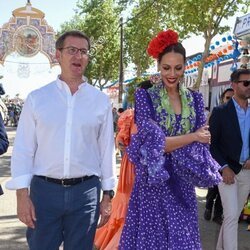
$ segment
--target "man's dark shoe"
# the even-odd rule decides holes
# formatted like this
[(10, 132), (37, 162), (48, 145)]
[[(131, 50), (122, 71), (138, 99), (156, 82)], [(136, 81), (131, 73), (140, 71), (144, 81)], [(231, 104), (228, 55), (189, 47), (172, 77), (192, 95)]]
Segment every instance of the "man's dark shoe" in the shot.
[(204, 219), (209, 221), (210, 220), (211, 220), (212, 211), (208, 209), (205, 209), (204, 215)]
[(223, 221), (223, 218), (221, 217), (214, 217), (213, 220), (214, 222), (220, 225), (222, 225)]

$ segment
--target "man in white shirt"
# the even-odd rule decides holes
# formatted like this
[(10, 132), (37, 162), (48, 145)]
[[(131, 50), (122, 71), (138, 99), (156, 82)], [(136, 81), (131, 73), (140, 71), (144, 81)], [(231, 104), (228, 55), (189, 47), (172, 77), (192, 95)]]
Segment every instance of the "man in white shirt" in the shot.
[[(111, 210), (111, 199), (113, 198), (116, 179), (115, 174), (112, 108), (108, 97), (100, 91), (87, 83), (84, 79), (83, 74), (89, 61), (90, 40), (84, 33), (77, 31), (69, 31), (60, 36), (56, 43), (56, 57), (61, 67), (61, 75), (53, 82), (41, 88), (30, 93), (25, 102), (19, 122), (15, 140), (11, 162), (12, 179), (6, 184), (7, 188), (17, 190), (17, 213), (20, 220), (28, 226), (27, 233), (27, 241), (31, 250), (58, 250), (63, 241), (65, 250), (75, 250), (79, 249), (92, 250), (94, 236), (100, 213), (99, 227), (103, 225), (108, 221)], [(104, 192), (102, 200), (99, 205), (101, 188)]]

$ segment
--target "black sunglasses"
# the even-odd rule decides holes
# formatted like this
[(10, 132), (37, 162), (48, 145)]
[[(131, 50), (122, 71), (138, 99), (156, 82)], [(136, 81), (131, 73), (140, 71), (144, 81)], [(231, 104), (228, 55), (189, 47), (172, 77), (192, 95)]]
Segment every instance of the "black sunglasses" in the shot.
[(243, 83), (244, 87), (248, 87), (250, 84), (250, 80), (241, 80), (243, 81), (238, 81), (238, 83), (241, 82)]

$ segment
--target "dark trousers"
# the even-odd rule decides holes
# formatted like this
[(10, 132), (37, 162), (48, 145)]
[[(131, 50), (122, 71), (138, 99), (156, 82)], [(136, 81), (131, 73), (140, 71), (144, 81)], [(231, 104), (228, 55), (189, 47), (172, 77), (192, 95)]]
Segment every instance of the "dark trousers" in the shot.
[(83, 182), (72, 186), (67, 187), (46, 181), (38, 177), (33, 177), (30, 188), (30, 196), (35, 208), (36, 218), (35, 229), (27, 228), (27, 239), (30, 250), (58, 250), (63, 241), (64, 246), (64, 250), (92, 250), (95, 233), (99, 215), (100, 187), (100, 182), (98, 177), (94, 177)]
[(216, 218), (221, 217), (223, 213), (223, 209), (219, 192), (218, 187), (219, 186), (213, 186), (215, 187), (208, 188), (208, 191), (206, 197), (206, 209), (207, 209), (212, 211), (214, 206), (214, 208), (213, 217)]

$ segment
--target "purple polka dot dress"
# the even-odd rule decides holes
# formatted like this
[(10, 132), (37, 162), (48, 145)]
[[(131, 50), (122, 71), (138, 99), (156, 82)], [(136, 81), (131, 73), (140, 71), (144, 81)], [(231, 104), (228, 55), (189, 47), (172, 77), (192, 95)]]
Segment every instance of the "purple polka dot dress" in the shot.
[[(201, 246), (198, 225), (197, 205), (194, 186), (199, 186), (203, 187), (216, 185), (220, 182), (221, 178), (218, 170), (220, 167), (216, 161), (210, 155), (208, 146), (200, 143), (192, 143), (171, 153), (164, 153), (165, 143), (165, 137), (170, 135), (171, 129), (171, 135), (180, 134), (182, 115), (175, 115), (175, 126), (171, 128), (167, 127), (164, 122), (167, 116), (166, 110), (160, 108), (160, 89), (164, 87), (161, 85), (153, 87), (148, 90), (142, 89), (137, 90), (135, 96), (135, 118), (138, 129), (138, 133), (132, 136), (131, 143), (127, 150), (130, 159), (135, 165), (135, 182), (131, 196), (126, 220), (122, 234), (119, 247), (120, 250), (192, 250), (200, 250)], [(191, 96), (191, 101), (188, 105), (192, 106), (195, 111), (195, 116), (189, 120), (193, 131), (205, 124), (204, 105), (202, 95), (196, 92), (189, 91)]]

